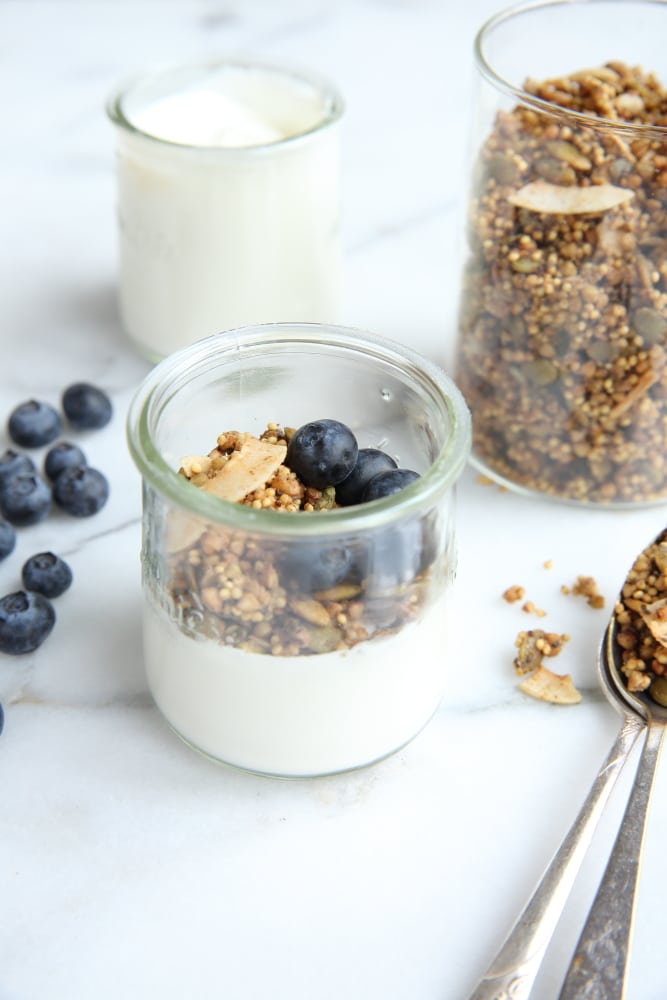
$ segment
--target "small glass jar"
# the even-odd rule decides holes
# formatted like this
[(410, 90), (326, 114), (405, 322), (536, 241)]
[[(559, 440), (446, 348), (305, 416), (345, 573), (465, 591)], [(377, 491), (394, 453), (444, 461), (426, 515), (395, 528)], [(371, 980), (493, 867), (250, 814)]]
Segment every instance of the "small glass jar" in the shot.
[(341, 276), (339, 125), (344, 105), (335, 87), (313, 75), (251, 61), (227, 59), (146, 74), (123, 85), (109, 100), (107, 111), (116, 128), (119, 242), (119, 296), (121, 316), (127, 334), (147, 357), (155, 361), (183, 346), (224, 329), (273, 321), (336, 322), (339, 307)]
[[(405, 744), (425, 725), (440, 703), (448, 667), (445, 597), (455, 572), (454, 499), (456, 482), (467, 459), (470, 438), (469, 413), (455, 385), (439, 368), (403, 347), (362, 332), (314, 324), (275, 324), (222, 333), (177, 352), (154, 368), (137, 393), (128, 416), (129, 447), (143, 478), (143, 531), (144, 655), (149, 687), (162, 714), (185, 741), (214, 759), (256, 772), (285, 776), (312, 776), (351, 769), (378, 760)], [(185, 456), (206, 455), (222, 432), (233, 430), (259, 437), (271, 421), (295, 427), (323, 418), (340, 420), (353, 430), (359, 446), (380, 448), (420, 477), (395, 495), (371, 502), (326, 510), (289, 512), (221, 500), (178, 475)]]
[(628, 506), (665, 501), (667, 492), (667, 93), (653, 75), (663, 66), (667, 4), (641, 0), (560, 0), (519, 5), (493, 18), (481, 28), (475, 43), (478, 92), (459, 327), (456, 377), (473, 415), (473, 462), (486, 473), (514, 489), (580, 503)]

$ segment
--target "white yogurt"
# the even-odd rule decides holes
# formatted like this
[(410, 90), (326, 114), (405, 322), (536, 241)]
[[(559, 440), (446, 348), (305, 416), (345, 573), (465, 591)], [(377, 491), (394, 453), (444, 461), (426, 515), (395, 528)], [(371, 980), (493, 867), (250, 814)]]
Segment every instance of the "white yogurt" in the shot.
[(341, 771), (376, 761), (407, 743), (427, 722), (438, 706), (443, 692), (445, 615), (441, 606), (435, 603), (418, 622), (410, 623), (394, 635), (360, 643), (349, 650), (299, 657), (273, 657), (223, 646), (211, 640), (190, 638), (174, 623), (147, 602), (144, 618), (144, 656), (150, 690), (164, 717), (185, 740), (214, 758), (246, 769), (283, 776), (313, 776)]
[(250, 324), (279, 321), (335, 321), (338, 310), (341, 272), (339, 154), (337, 121), (342, 110), (339, 97), (321, 86), (285, 71), (244, 64), (228, 64), (176, 71), (137, 83), (112, 100), (108, 110), (118, 129), (118, 206), (120, 241), (119, 297), (122, 320), (129, 335), (149, 357), (157, 359), (186, 344), (219, 331)]

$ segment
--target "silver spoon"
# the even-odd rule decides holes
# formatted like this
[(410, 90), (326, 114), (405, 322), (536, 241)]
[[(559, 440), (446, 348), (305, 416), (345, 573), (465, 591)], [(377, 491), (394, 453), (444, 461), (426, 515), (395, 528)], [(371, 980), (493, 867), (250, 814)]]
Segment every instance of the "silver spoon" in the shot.
[[(654, 701), (649, 694), (630, 694), (621, 675), (619, 646), (616, 640), (616, 630), (613, 620), (606, 632), (605, 643), (606, 654), (601, 657), (607, 678), (607, 686), (621, 711), (626, 713), (629, 707), (642, 714), (647, 722), (647, 734), (629, 800), (602, 880), (577, 945), (558, 1000), (621, 1000), (625, 995), (628, 964), (644, 838), (647, 824), (649, 804), (657, 767), (667, 728), (667, 709)], [(663, 532), (659, 539), (667, 538), (667, 532)]]
[[(558, 921), (602, 813), (623, 766), (644, 726), (643, 719), (629, 706), (622, 708), (624, 718), (621, 728), (595, 779), (578, 815), (497, 954), (468, 1000), (527, 1000)], [(604, 638), (598, 656), (598, 674), (605, 693), (609, 684), (605, 667), (606, 648)]]

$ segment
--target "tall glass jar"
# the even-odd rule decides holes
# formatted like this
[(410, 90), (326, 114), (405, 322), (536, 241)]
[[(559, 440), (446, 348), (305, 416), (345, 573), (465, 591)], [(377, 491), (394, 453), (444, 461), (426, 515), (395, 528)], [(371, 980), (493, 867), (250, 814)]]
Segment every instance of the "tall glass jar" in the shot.
[(457, 380), (473, 414), (473, 462), (495, 479), (521, 490), (581, 503), (626, 506), (664, 501), (667, 494), (667, 91), (654, 74), (663, 68), (667, 4), (648, 0), (559, 0), (522, 4), (496, 16), (481, 28), (475, 43), (478, 91), (458, 344)]
[(191, 342), (219, 331), (255, 323), (282, 321), (336, 322), (341, 290), (341, 210), (339, 128), (344, 103), (335, 87), (313, 74), (249, 60), (225, 59), (147, 73), (123, 84), (108, 102), (108, 114), (116, 127), (119, 249), (119, 298), (121, 317), (127, 333), (144, 354), (155, 361)]
[[(143, 532), (144, 654), (149, 687), (162, 714), (185, 741), (214, 758), (252, 771), (287, 776), (319, 775), (354, 768), (382, 758), (410, 740), (426, 723), (441, 700), (448, 668), (445, 599), (455, 571), (454, 488), (469, 452), (469, 413), (455, 385), (440, 369), (403, 347), (365, 333), (336, 327), (274, 324), (219, 334), (178, 352), (155, 367), (135, 396), (128, 418), (129, 447), (143, 478)], [(323, 418), (343, 421), (353, 432), (360, 448), (379, 448), (420, 477), (399, 492), (378, 500), (325, 510), (266, 510), (261, 499), (249, 504), (222, 499), (188, 481), (178, 470), (206, 468), (207, 454), (222, 432), (236, 431), (259, 439), (269, 422), (282, 421), (293, 428)], [(276, 441), (275, 428), (264, 441)]]

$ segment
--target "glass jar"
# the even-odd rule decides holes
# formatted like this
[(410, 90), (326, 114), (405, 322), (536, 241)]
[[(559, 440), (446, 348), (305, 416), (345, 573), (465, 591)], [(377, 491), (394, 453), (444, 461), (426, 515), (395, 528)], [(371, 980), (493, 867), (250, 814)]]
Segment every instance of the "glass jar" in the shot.
[(520, 5), (491, 19), (480, 31), (475, 42), (478, 92), (460, 312), (456, 377), (473, 415), (473, 463), (496, 480), (523, 491), (586, 504), (626, 506), (665, 501), (667, 487), (667, 93), (653, 75), (663, 66), (667, 4), (640, 0), (561, 0)]
[[(211, 757), (252, 771), (284, 776), (311, 776), (350, 769), (378, 760), (406, 743), (426, 724), (441, 700), (447, 671), (445, 597), (455, 572), (454, 487), (469, 453), (469, 413), (457, 388), (440, 369), (403, 347), (358, 331), (313, 324), (275, 324), (222, 333), (177, 352), (154, 368), (137, 393), (128, 416), (129, 446), (143, 478), (143, 531), (144, 655), (149, 687), (164, 717), (185, 741)], [(179, 468), (198, 469), (221, 433), (233, 430), (259, 437), (271, 421), (279, 420), (294, 428), (321, 418), (340, 420), (353, 430), (360, 447), (377, 447), (420, 476), (398, 493), (373, 502), (326, 510), (289, 512), (222, 500), (179, 475)]]
[(142, 76), (123, 85), (108, 101), (108, 114), (116, 127), (119, 242), (119, 296), (121, 316), (126, 332), (146, 356), (155, 361), (184, 345), (224, 329), (272, 321), (335, 322), (338, 313), (341, 279), (339, 124), (343, 109), (342, 98), (330, 84), (310, 74), (246, 60), (226, 60), (175, 68)]

